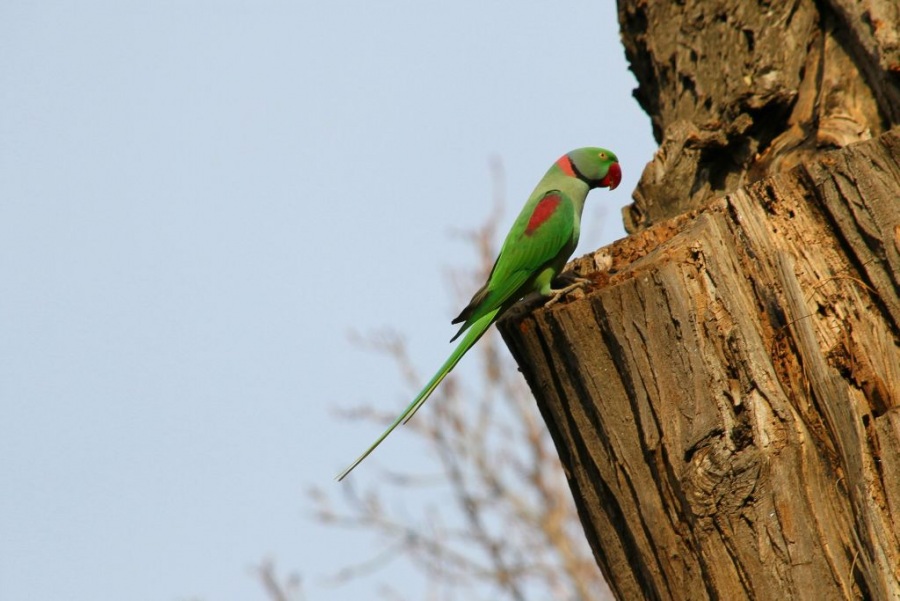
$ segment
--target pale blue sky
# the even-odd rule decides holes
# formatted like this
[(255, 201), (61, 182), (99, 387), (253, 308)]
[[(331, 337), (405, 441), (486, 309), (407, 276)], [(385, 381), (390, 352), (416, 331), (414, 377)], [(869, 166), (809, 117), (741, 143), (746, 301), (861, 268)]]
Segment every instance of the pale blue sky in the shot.
[[(0, 11), (0, 600), (264, 599), (248, 568), (267, 556), (303, 574), (310, 601), (366, 598), (372, 582), (334, 589), (324, 577), (378, 549), (376, 541), (319, 527), (309, 519), (302, 491), (311, 484), (337, 488), (331, 478), (378, 434), (372, 427), (337, 421), (328, 408), (371, 401), (401, 408), (403, 386), (388, 361), (355, 349), (346, 333), (392, 326), (404, 331), (423, 373), (437, 367), (449, 351), (450, 319), (459, 310), (445, 289), (444, 268), (472, 264), (473, 251), (450, 232), (479, 226), (491, 211), (490, 157), (501, 157), (506, 169), (507, 224), (551, 162), (569, 148), (604, 145), (619, 154), (625, 178), (619, 190), (593, 192), (585, 211), (579, 255), (623, 235), (619, 212), (653, 150), (649, 121), (630, 96), (635, 81), (626, 68), (612, 1), (264, 1), (44, 2), (5, 0)], [(398, 430), (375, 461), (402, 461), (409, 439)]]

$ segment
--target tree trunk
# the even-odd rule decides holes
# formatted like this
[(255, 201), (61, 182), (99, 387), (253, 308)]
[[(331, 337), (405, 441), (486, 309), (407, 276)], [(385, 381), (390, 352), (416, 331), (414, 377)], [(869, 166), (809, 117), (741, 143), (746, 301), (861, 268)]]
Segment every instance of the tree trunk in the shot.
[(500, 323), (501, 333), (527, 378), (554, 439), (597, 562), (619, 599), (900, 599), (900, 153), (900, 129), (882, 133), (900, 120), (900, 9), (893, 0), (748, 3), (731, 0), (688, 0), (676, 3), (631, 0), (619, 4), (625, 47), (641, 86), (636, 95), (651, 116), (661, 148), (644, 173), (625, 218), (632, 236), (574, 262), (573, 269), (596, 284), (574, 301), (511, 316)]

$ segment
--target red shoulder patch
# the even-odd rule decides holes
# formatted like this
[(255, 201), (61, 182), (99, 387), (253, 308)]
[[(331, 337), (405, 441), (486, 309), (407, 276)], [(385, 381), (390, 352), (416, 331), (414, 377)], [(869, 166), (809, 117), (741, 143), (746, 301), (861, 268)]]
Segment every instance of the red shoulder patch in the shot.
[(568, 155), (564, 155), (559, 159), (557, 160), (556, 165), (562, 170), (565, 175), (572, 177), (576, 177), (573, 166), (571, 160)]
[(561, 201), (561, 196), (558, 194), (548, 194), (541, 199), (535, 208), (531, 216), (524, 233), (530, 236), (552, 215)]

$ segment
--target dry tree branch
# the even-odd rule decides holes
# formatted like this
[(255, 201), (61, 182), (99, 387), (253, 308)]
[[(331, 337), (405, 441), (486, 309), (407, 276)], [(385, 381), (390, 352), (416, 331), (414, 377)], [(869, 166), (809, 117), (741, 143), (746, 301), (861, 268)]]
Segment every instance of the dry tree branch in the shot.
[(279, 578), (275, 566), (274, 561), (270, 559), (265, 559), (259, 565), (252, 568), (252, 571), (260, 582), (268, 598), (272, 601), (303, 601), (304, 597), (302, 590), (302, 581), (299, 575), (295, 573), (288, 574), (283, 581)]

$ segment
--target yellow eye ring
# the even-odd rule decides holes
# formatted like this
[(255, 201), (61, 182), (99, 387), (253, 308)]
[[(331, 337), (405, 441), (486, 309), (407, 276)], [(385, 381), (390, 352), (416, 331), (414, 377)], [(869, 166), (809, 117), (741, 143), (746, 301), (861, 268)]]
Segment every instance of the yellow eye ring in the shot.
[(605, 152), (602, 152), (598, 154), (598, 155), (601, 160), (605, 160), (607, 157), (607, 156)]

